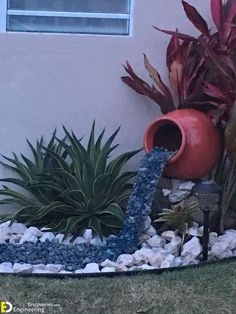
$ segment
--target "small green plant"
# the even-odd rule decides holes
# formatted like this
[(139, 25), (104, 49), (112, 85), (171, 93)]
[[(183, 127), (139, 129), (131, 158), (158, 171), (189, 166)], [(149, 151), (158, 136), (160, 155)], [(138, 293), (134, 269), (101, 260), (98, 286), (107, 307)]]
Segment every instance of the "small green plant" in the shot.
[(191, 203), (187, 204), (184, 202), (180, 203), (182, 204), (175, 205), (170, 209), (163, 209), (163, 211), (158, 215), (161, 217), (154, 221), (157, 222), (163, 222), (174, 227), (178, 231), (182, 234), (182, 238), (184, 242), (184, 240), (187, 230), (192, 224), (193, 222), (192, 215), (193, 211), (197, 210), (199, 205), (195, 202), (189, 202)]
[(93, 123), (87, 147), (84, 147), (74, 133), (69, 131), (64, 127), (65, 136), (62, 140), (57, 138), (55, 130), (48, 145), (44, 146), (43, 138), (34, 146), (28, 141), (31, 150), (33, 154), (33, 161), (21, 154), (22, 161), (14, 154), (14, 158), (2, 157), (10, 163), (1, 163), (6, 167), (15, 172), (19, 178), (5, 178), (0, 180), (18, 186), (17, 190), (4, 186), (0, 191), (0, 195), (7, 197), (0, 201), (0, 204), (16, 205), (19, 209), (15, 215), (5, 218), (32, 225), (48, 227), (55, 233), (63, 232), (66, 238), (70, 233), (76, 236), (86, 228), (92, 228), (97, 234), (106, 236), (122, 227), (124, 213), (119, 204), (129, 196), (132, 185), (130, 181), (137, 173), (133, 171), (121, 171), (127, 161), (141, 150), (136, 150), (122, 154), (109, 162), (110, 153), (119, 145), (112, 144), (120, 128), (115, 131), (102, 146), (102, 141), (105, 132), (105, 128), (95, 140), (95, 123)]

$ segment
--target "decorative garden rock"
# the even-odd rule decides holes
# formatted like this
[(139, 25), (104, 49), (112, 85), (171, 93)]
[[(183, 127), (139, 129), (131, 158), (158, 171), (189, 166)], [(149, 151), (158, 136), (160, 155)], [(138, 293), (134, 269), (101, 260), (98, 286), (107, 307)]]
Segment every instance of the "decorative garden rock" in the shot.
[(168, 254), (162, 262), (160, 266), (160, 268), (167, 268), (172, 267), (174, 266), (175, 256), (171, 254)]
[(116, 272), (116, 268), (112, 267), (106, 267), (102, 268), (101, 272), (105, 273), (110, 272)]
[(44, 242), (48, 240), (49, 241), (51, 241), (55, 239), (55, 235), (51, 232), (45, 232), (40, 239), (40, 242)]
[(105, 261), (101, 263), (101, 266), (104, 267), (112, 267), (116, 268), (117, 267), (117, 263), (109, 260), (110, 259), (106, 259)]
[(93, 235), (92, 230), (93, 229), (86, 229), (83, 234), (83, 237), (88, 241), (92, 240)]
[(175, 232), (171, 230), (166, 230), (168, 231), (163, 231), (165, 232), (161, 233), (161, 237), (166, 240), (169, 241), (173, 240), (171, 239), (175, 237)]
[(0, 226), (0, 232), (2, 232), (6, 234), (23, 234), (27, 228), (24, 224), (18, 223), (15, 222), (10, 225), (10, 221), (9, 221), (2, 223)]
[(146, 233), (151, 237), (157, 234), (156, 229), (152, 226), (150, 226), (146, 231), (145, 229), (145, 233)]
[(0, 273), (13, 273), (13, 267), (12, 263), (6, 262), (2, 262), (4, 263), (0, 263)]
[(199, 256), (202, 251), (202, 247), (198, 238), (197, 237), (193, 237), (193, 238), (184, 244), (183, 247), (181, 255), (182, 256), (184, 257), (190, 255), (195, 258)]
[(24, 231), (26, 232), (24, 233), (28, 232), (26, 233), (30, 233), (36, 236), (37, 237), (41, 237), (43, 234), (43, 232), (36, 227), (30, 227)]
[(151, 266), (160, 267), (162, 263), (165, 259), (168, 254), (168, 252), (162, 249), (163, 250), (159, 250), (159, 252), (155, 252), (148, 260), (148, 261)]
[(166, 241), (161, 237), (157, 235), (154, 235), (153, 237), (148, 240), (147, 239), (147, 244), (151, 246), (152, 247), (163, 247), (165, 245)]
[(84, 269), (84, 272), (87, 273), (96, 273), (100, 272), (99, 265), (96, 263), (88, 263)]
[(47, 266), (46, 264), (45, 270), (50, 271), (52, 273), (56, 273), (60, 272), (63, 268), (63, 265), (57, 264), (48, 264)]
[(130, 267), (134, 265), (135, 261), (134, 257), (132, 255), (128, 254), (123, 254), (118, 257), (117, 262), (118, 264), (122, 264), (122, 265)]
[(22, 244), (26, 242), (31, 242), (36, 244), (38, 241), (38, 237), (31, 233), (32, 232), (27, 232), (27, 229), (26, 231), (22, 237), (19, 242), (19, 244)]
[(13, 269), (14, 273), (31, 273), (33, 269), (33, 266), (30, 264), (24, 264), (16, 263), (13, 265)]

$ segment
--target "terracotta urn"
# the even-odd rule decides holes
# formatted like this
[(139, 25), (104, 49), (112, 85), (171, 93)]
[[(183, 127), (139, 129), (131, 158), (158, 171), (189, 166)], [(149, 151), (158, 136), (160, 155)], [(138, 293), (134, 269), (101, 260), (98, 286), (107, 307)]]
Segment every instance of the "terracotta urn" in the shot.
[(156, 146), (163, 147), (171, 151), (176, 151), (176, 155), (169, 161), (163, 174), (171, 178), (186, 179), (190, 180), (200, 178), (208, 174), (215, 167), (220, 156), (221, 148), (221, 138), (219, 130), (215, 127), (209, 117), (208, 117), (202, 112), (192, 109), (178, 109), (156, 119), (149, 125), (145, 132), (144, 141), (144, 148), (147, 153)]

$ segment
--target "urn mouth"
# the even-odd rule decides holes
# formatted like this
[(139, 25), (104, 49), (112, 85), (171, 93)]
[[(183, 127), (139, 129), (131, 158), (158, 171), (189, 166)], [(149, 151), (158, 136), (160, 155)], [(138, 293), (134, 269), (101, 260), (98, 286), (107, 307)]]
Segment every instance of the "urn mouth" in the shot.
[(170, 118), (159, 118), (151, 123), (147, 129), (145, 133), (144, 142), (145, 151), (148, 152), (155, 147), (162, 147), (170, 151), (175, 151), (176, 153), (168, 162), (168, 164), (171, 164), (180, 158), (185, 146), (186, 142), (186, 136), (185, 132), (183, 128), (179, 123), (175, 121)]

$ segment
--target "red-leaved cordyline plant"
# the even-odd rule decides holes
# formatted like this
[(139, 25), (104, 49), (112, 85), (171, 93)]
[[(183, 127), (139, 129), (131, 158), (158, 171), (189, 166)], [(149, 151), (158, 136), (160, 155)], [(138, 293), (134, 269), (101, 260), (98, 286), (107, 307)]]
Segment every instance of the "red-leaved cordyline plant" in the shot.
[[(230, 110), (236, 98), (236, 26), (232, 24), (236, 13), (236, 0), (227, 0), (222, 3), (222, 0), (211, 0), (211, 12), (213, 21), (216, 27), (215, 31), (209, 28), (207, 23), (194, 7), (189, 4), (185, 1), (182, 1), (185, 12), (188, 18), (201, 34), (198, 38), (175, 31), (162, 30), (156, 27), (153, 28), (172, 36), (166, 54), (166, 61), (169, 72), (169, 77), (172, 90), (163, 82), (158, 72), (150, 63), (146, 55), (144, 55), (144, 64), (154, 84), (150, 85), (140, 78), (134, 71), (128, 61), (124, 67), (129, 76), (122, 77), (122, 81), (131, 87), (137, 92), (150, 98), (159, 105), (162, 113), (164, 114), (179, 108), (193, 108), (205, 112), (211, 117), (216, 125), (219, 121), (223, 125), (228, 122)], [(178, 101), (174, 102), (173, 93), (177, 93)]]

